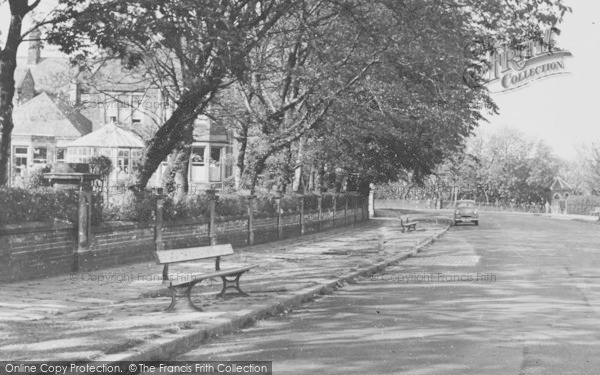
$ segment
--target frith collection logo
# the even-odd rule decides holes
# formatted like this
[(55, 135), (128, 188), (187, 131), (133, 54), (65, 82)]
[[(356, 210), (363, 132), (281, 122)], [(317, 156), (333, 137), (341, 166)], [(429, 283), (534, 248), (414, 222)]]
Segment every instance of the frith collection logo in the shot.
[(490, 91), (495, 93), (511, 91), (520, 88), (540, 79), (569, 73), (566, 67), (565, 59), (573, 56), (569, 51), (556, 49), (553, 37), (555, 33), (552, 29), (544, 34), (543, 41), (529, 41), (517, 49), (504, 46), (489, 48), (483, 42), (475, 41), (468, 46), (468, 52), (474, 56), (477, 52), (487, 51), (485, 59), (481, 62), (468, 67), (465, 81), (472, 87), (485, 85)]

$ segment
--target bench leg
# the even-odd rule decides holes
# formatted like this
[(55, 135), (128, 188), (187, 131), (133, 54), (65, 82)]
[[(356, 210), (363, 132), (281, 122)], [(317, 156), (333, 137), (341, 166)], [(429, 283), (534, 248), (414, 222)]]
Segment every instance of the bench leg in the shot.
[(170, 312), (174, 312), (177, 310), (175, 307), (177, 303), (177, 299), (181, 297), (186, 297), (188, 302), (188, 307), (195, 311), (203, 311), (202, 309), (194, 304), (191, 298), (191, 291), (194, 285), (198, 283), (194, 283), (184, 287), (175, 287), (169, 286), (168, 288), (171, 293), (171, 304), (167, 307), (165, 311)]
[[(237, 274), (235, 278), (233, 279), (228, 279), (227, 276), (221, 276), (221, 278), (223, 282), (223, 287), (221, 291), (216, 297), (218, 298), (223, 297), (228, 289), (236, 289), (240, 295), (244, 296), (248, 296), (250, 295), (242, 291), (239, 285), (239, 280), (242, 275), (245, 271), (244, 272)], [(228, 285), (228, 284), (232, 284), (233, 285)]]

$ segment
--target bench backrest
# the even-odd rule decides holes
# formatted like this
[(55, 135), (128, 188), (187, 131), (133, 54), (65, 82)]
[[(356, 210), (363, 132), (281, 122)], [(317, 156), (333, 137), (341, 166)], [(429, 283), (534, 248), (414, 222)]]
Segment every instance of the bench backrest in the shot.
[(222, 245), (217, 245), (198, 247), (180, 249), (164, 250), (155, 252), (157, 264), (165, 264), (189, 261), (210, 258), (234, 254), (231, 244), (220, 244)]

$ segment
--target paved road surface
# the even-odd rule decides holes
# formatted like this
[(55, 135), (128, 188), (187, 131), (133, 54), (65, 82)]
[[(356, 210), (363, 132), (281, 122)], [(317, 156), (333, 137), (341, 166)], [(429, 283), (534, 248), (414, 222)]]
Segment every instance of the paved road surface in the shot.
[(557, 220), (526, 215), (482, 214), (480, 226), (454, 226), (438, 242), (420, 254), (367, 279), (361, 280), (286, 315), (259, 322), (253, 327), (194, 349), (177, 359), (185, 360), (273, 360), (274, 374), (464, 374), (600, 374), (600, 225)]

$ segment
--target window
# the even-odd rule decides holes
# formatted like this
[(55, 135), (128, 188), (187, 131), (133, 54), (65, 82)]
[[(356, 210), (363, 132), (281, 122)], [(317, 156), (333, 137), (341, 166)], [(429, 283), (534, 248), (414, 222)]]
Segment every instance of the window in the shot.
[(130, 164), (130, 151), (128, 150), (119, 150), (118, 152), (117, 165), (117, 170), (120, 175), (120, 173), (129, 174), (130, 168), (129, 170)]
[(132, 150), (131, 151), (131, 160), (132, 170), (135, 171), (139, 170), (139, 167), (141, 163), (142, 154), (142, 150), (136, 149)]
[(47, 162), (47, 148), (43, 147), (35, 147), (34, 149), (33, 162), (37, 164), (46, 164)]
[(17, 173), (21, 173), (27, 166), (28, 162), (28, 148), (26, 147), (21, 147), (17, 146), (15, 147), (14, 148), (14, 165), (16, 169)]
[(66, 157), (67, 149), (65, 148), (57, 148), (56, 151), (56, 161), (65, 161)]
[(192, 147), (192, 152), (190, 160), (191, 160), (192, 165), (204, 165), (204, 159), (205, 147)]
[(132, 124), (142, 123), (143, 114), (141, 110), (142, 106), (143, 96), (141, 95), (132, 95), (132, 107), (131, 120)]
[(211, 147), (210, 154), (210, 182), (218, 182), (222, 180), (221, 169), (221, 155), (222, 147)]
[(201, 147), (195, 146), (197, 147), (192, 147), (192, 150), (190, 158), (190, 179), (193, 181), (206, 181), (205, 156), (204, 158), (205, 151), (205, 147)]

